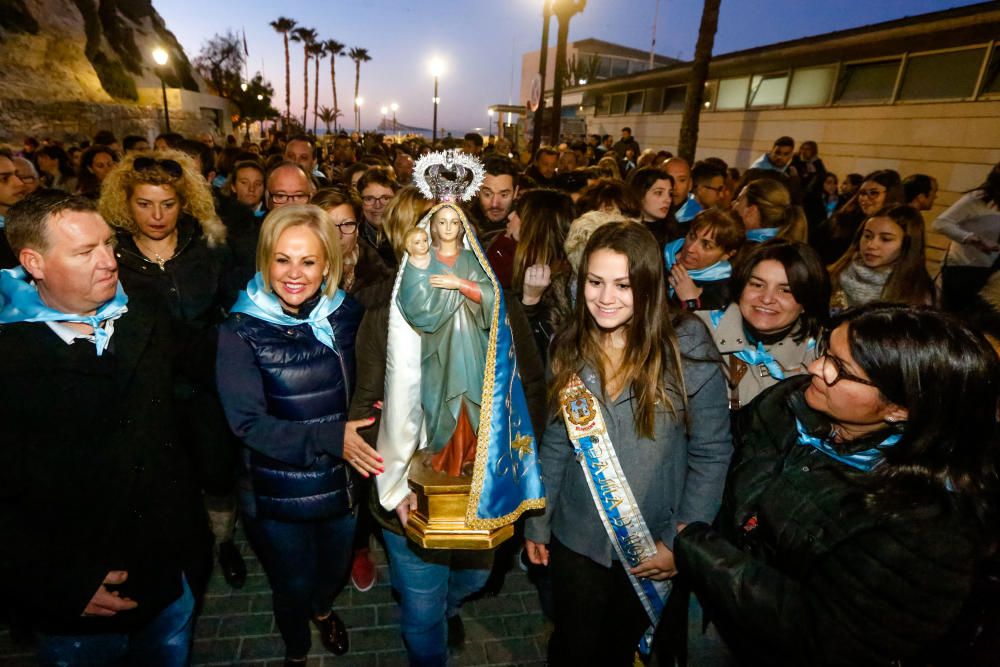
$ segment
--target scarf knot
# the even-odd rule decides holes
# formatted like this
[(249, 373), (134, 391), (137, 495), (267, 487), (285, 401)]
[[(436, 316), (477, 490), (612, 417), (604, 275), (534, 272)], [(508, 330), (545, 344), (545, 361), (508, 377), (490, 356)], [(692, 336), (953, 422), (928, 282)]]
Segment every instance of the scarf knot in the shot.
[(264, 321), (281, 326), (298, 326), (304, 324), (308, 325), (313, 334), (320, 343), (331, 349), (335, 349), (335, 339), (333, 329), (328, 318), (344, 301), (345, 293), (338, 289), (332, 298), (323, 294), (308, 316), (301, 319), (294, 317), (283, 310), (277, 296), (267, 290), (261, 273), (259, 271), (248, 283), (245, 291), (241, 292), (231, 312), (243, 313)]

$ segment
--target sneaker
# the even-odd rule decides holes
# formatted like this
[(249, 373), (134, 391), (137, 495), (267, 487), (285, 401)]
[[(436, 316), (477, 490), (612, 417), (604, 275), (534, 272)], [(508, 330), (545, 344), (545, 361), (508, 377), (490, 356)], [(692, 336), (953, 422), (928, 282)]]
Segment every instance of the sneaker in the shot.
[(370, 557), (370, 550), (366, 548), (364, 549), (359, 549), (355, 551), (351, 569), (351, 580), (355, 589), (360, 592), (367, 592), (373, 588), (377, 580), (377, 569)]

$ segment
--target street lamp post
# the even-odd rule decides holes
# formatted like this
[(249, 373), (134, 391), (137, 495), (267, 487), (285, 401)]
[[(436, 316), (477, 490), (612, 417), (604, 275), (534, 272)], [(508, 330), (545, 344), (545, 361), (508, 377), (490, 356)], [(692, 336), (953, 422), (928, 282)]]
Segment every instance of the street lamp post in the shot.
[(383, 105), (380, 110), (382, 115), (382, 126), (381, 128), (384, 133), (387, 126), (387, 115), (389, 110), (387, 106)]
[(355, 100), (355, 103), (357, 110), (356, 128), (358, 132), (361, 132), (361, 108), (364, 101), (363, 97), (358, 96)]
[(398, 141), (397, 121), (396, 118), (396, 114), (399, 108), (399, 106), (396, 102), (392, 102), (390, 106), (393, 114), (393, 133)]
[(491, 107), (488, 110), (489, 123), (488, 121), (488, 136), (492, 136), (492, 127), (494, 111)]
[(437, 135), (439, 96), (439, 78), (443, 72), (444, 66), (443, 61), (439, 58), (435, 58), (431, 61), (430, 70), (434, 80), (433, 115), (432, 146), (436, 143)]
[(168, 134), (171, 130), (170, 125), (167, 94), (166, 90), (163, 67), (168, 63), (168, 53), (162, 48), (158, 47), (153, 50), (152, 55), (154, 60), (158, 66), (158, 74), (161, 80), (161, 85), (163, 101), (165, 130)]

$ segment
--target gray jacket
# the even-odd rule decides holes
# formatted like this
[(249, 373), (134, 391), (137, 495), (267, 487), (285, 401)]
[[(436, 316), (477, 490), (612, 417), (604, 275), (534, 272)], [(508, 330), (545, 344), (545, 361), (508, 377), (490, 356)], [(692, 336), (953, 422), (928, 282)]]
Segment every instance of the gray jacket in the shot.
[[(690, 435), (685, 435), (684, 416), (680, 409), (675, 417), (665, 406), (657, 411), (654, 440), (642, 438), (635, 432), (631, 388), (626, 388), (612, 404), (604, 396), (596, 370), (585, 367), (579, 376), (597, 399), (612, 443), (640, 511), (655, 540), (660, 541), (672, 549), (677, 523), (712, 522), (719, 508), (732, 449), (725, 381), (721, 372), (718, 353), (704, 325), (693, 317), (684, 317), (677, 327), (690, 415)], [(613, 560), (613, 548), (594, 503), (582, 468), (576, 460), (561, 415), (555, 417), (545, 430), (540, 447), (540, 463), (547, 496), (546, 513), (527, 519), (524, 535), (534, 542), (548, 544), (552, 534), (566, 547), (608, 567)], [(679, 395), (671, 394), (675, 405), (679, 407)]]

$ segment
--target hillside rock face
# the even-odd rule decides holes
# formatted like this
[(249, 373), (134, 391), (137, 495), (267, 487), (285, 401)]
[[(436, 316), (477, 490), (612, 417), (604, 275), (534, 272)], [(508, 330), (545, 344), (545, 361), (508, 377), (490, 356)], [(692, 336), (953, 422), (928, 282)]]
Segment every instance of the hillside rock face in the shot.
[[(157, 130), (162, 119), (162, 108), (138, 104), (140, 88), (159, 88), (161, 72), (168, 87), (200, 92), (205, 89), (173, 34), (169, 31), (149, 0), (0, 0), (0, 140), (13, 140), (25, 134), (45, 135), (62, 141), (91, 136), (96, 129), (111, 129), (117, 133), (145, 134)], [(171, 109), (172, 129), (184, 132), (204, 131), (206, 123), (198, 112)], [(164, 71), (158, 72), (150, 54), (157, 45), (168, 52), (170, 60)]]

